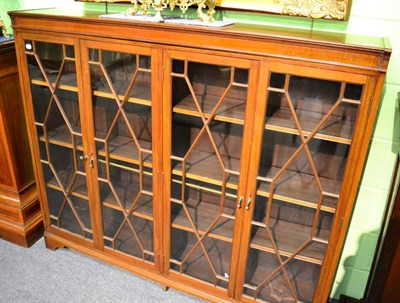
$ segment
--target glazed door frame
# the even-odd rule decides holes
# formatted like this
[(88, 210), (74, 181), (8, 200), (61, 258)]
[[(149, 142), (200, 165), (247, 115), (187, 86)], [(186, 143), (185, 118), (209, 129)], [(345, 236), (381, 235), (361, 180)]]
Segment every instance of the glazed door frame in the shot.
[[(239, 257), (242, 220), (244, 211), (250, 205), (246, 205), (246, 199), (249, 195), (246, 190), (247, 175), (250, 159), (251, 134), (253, 130), (256, 96), (256, 85), (258, 77), (259, 63), (250, 59), (237, 58), (233, 55), (228, 57), (223, 54), (215, 52), (211, 54), (195, 49), (183, 49), (171, 50), (164, 50), (163, 64), (164, 62), (163, 93), (164, 106), (163, 129), (164, 188), (163, 209), (164, 231), (163, 236), (165, 257), (163, 271), (173, 279), (187, 283), (195, 283), (200, 287), (209, 287), (210, 292), (224, 293), (232, 297), (238, 264)], [(240, 124), (244, 125), (242, 134), (241, 155), (237, 193), (234, 206), (235, 216), (232, 244), (232, 254), (230, 260), (229, 281), (226, 288), (215, 289), (207, 282), (203, 282), (193, 277), (186, 276), (170, 271), (171, 241), (171, 233), (172, 229), (171, 220), (171, 203), (172, 169), (171, 162), (174, 158), (172, 151), (172, 96), (173, 92), (172, 85), (173, 77), (183, 78), (186, 83), (190, 82), (188, 72), (190, 63), (231, 68), (231, 72), (236, 69), (248, 69), (247, 88), (245, 112), (245, 116)], [(199, 128), (203, 129), (194, 141), (195, 143), (205, 132), (210, 136), (210, 117), (216, 117), (218, 104), (207, 111), (192, 114), (201, 120)], [(195, 246), (203, 246), (202, 242), (210, 232), (210, 228), (205, 232), (194, 231), (197, 238)], [(186, 66), (181, 74), (174, 72), (172, 64), (173, 60), (185, 62)], [(197, 143), (193, 144), (184, 158), (185, 159)], [(194, 95), (194, 89), (190, 88), (190, 94)], [(218, 102), (223, 102), (225, 97), (221, 97)], [(186, 215), (189, 221), (189, 213), (186, 208)], [(186, 177), (182, 177), (182, 182), (185, 182)], [(180, 115), (179, 108), (176, 112)], [(231, 83), (235, 81), (231, 77)], [(212, 263), (210, 258), (207, 262)]]
[[(18, 61), (20, 70), (27, 71), (27, 73), (20, 73), (20, 78), (23, 90), (24, 109), (27, 120), (28, 132), (31, 138), (30, 143), (31, 153), (34, 155), (33, 160), (35, 175), (38, 187), (45, 228), (49, 232), (59, 235), (65, 238), (87, 246), (95, 246), (95, 237), (97, 228), (95, 224), (95, 219), (89, 198), (87, 202), (90, 215), (91, 229), (93, 239), (86, 239), (64, 229), (56, 228), (52, 226), (50, 218), (50, 212), (45, 180), (42, 166), (40, 158), (39, 138), (35, 124), (35, 114), (33, 102), (32, 84), (29, 73), (27, 52), (32, 57), (37, 56), (32, 42), (54, 44), (73, 47), (74, 53), (75, 67), (77, 87), (73, 87), (62, 88), (62, 90), (69, 90), (77, 93), (79, 108), (79, 117), (85, 117), (85, 112), (83, 106), (83, 96), (81, 72), (81, 59), (79, 49), (79, 40), (73, 37), (67, 36), (61, 38), (50, 34), (42, 35), (23, 32), (21, 33), (17, 30), (15, 34), (15, 38), (21, 46), (17, 51)], [(52, 95), (56, 95), (62, 85), (60, 77), (57, 86), (48, 78), (34, 85), (41, 85), (48, 87)], [(74, 152), (80, 151), (86, 154), (87, 148), (88, 135), (84, 126), (84, 121), (80, 121), (83, 122), (81, 129), (82, 141), (82, 150), (76, 147), (72, 147)], [(88, 192), (92, 192), (88, 175), (88, 171), (89, 166), (85, 165), (86, 184)], [(72, 195), (72, 183), (68, 190), (62, 190), (68, 196)], [(63, 60), (69, 57), (64, 47), (63, 49)], [(74, 157), (75, 167), (80, 160), (75, 153)], [(53, 88), (49, 88), (49, 80)], [(43, 73), (44, 67), (39, 66)], [(63, 143), (55, 143), (62, 146)], [(78, 143), (72, 142), (73, 146)], [(63, 112), (64, 119), (66, 119)]]
[[(340, 198), (337, 203), (337, 207), (330, 230), (329, 240), (321, 266), (321, 270), (314, 295), (313, 302), (319, 302), (327, 299), (337, 267), (330, 264), (338, 262), (352, 209), (352, 207), (347, 207), (347, 203), (353, 203), (358, 189), (355, 185), (359, 182), (365, 158), (358, 157), (360, 150), (368, 146), (371, 124), (366, 132), (367, 126), (375, 118), (368, 116), (371, 106), (375, 106), (380, 101), (374, 98), (374, 90), (377, 83), (377, 78), (354, 72), (337, 71), (333, 67), (329, 68), (316, 64), (293, 64), (292, 62), (275, 60), (273, 63), (266, 60), (261, 63), (257, 103), (252, 146), (252, 162), (248, 177), (247, 190), (253, 197), (256, 195), (257, 181), (265, 121), (265, 114), (268, 103), (266, 96), (268, 92), (267, 85), (270, 80), (270, 73), (285, 74), (302, 77), (331, 81), (352, 83), (364, 86), (361, 96), (356, 122), (354, 126), (352, 138), (357, 138), (351, 141), (347, 157), (340, 193)], [(255, 204), (254, 202), (250, 211), (244, 214), (240, 259), (245, 261), (238, 274), (234, 293), (236, 298), (248, 302), (252, 301), (243, 295), (243, 287), (246, 274), (247, 262), (250, 247), (251, 225)], [(314, 132), (308, 132), (311, 136)], [(305, 140), (306, 144), (311, 141)], [(367, 136), (364, 138), (365, 131)]]
[[(82, 39), (80, 45), (82, 59), (84, 63), (82, 67), (85, 107), (84, 111), (88, 114), (86, 123), (89, 141), (87, 150), (93, 158), (94, 164), (90, 171), (90, 178), (93, 186), (92, 203), (97, 229), (97, 243), (96, 247), (106, 253), (136, 264), (160, 269), (162, 248), (160, 244), (162, 236), (160, 197), (162, 188), (160, 178), (162, 172), (161, 151), (162, 146), (160, 125), (162, 109), (161, 94), (161, 89), (157, 83), (160, 78), (160, 51), (147, 45), (136, 44), (132, 45), (122, 41), (109, 40), (105, 41), (87, 40)], [(147, 107), (151, 106), (150, 112), (151, 128), (151, 139), (152, 143), (151, 150), (152, 187), (153, 221), (153, 245), (154, 262), (147, 262), (129, 254), (106, 247), (104, 243), (103, 214), (102, 208), (103, 202), (101, 196), (102, 191), (99, 184), (105, 181), (100, 178), (98, 152), (96, 145), (96, 138), (94, 110), (94, 97), (92, 85), (90, 65), (99, 64), (90, 60), (90, 49), (108, 53), (132, 55), (136, 56), (137, 65), (142, 57), (148, 57), (151, 63), (149, 67), (151, 96), (150, 105), (147, 100), (132, 103), (128, 100), (130, 92), (126, 91), (124, 99), (113, 86), (109, 94), (111, 97), (110, 102), (115, 102), (112, 98), (118, 95), (119, 105), (117, 116), (123, 116), (126, 122), (125, 104), (139, 104)], [(135, 200), (136, 204), (144, 190), (143, 185), (143, 175), (144, 161), (142, 164), (142, 151), (140, 151), (139, 162), (140, 186), (139, 194)], [(120, 231), (125, 223), (134, 230), (128, 217), (132, 215), (133, 209), (125, 210), (123, 222), (121, 224)], [(110, 153), (105, 150), (106, 165), (109, 161)], [(107, 164), (107, 175), (110, 183), (110, 168)], [(100, 60), (101, 70), (106, 74), (106, 69)], [(120, 201), (116, 209), (122, 211)], [(144, 247), (139, 243), (144, 257)], [(133, 89), (133, 81), (127, 89)], [(110, 84), (110, 75), (105, 81)], [(116, 119), (111, 127), (116, 128)], [(132, 133), (132, 126), (130, 121), (129, 128)], [(112, 189), (113, 195), (116, 195), (115, 189)], [(135, 231), (134, 236), (140, 242)], [(120, 197), (114, 199), (119, 201)], [(139, 70), (140, 66), (135, 66)]]

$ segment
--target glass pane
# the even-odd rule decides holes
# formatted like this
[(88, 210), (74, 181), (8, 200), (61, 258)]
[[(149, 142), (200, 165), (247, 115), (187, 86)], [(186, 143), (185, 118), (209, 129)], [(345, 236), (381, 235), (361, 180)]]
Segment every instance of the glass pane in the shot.
[(105, 246), (112, 250), (122, 252), (149, 262), (154, 262), (153, 227), (153, 184), (152, 161), (152, 129), (151, 106), (151, 62), (150, 57), (142, 55), (110, 51), (99, 49), (89, 49), (92, 92), (93, 112), (95, 125), (95, 137), (97, 152), (99, 179), (101, 194), (104, 235)]
[(175, 244), (171, 248), (170, 269), (176, 272), (194, 277), (220, 287), (227, 287), (227, 282), (229, 278), (230, 258), (231, 256), (232, 244), (226, 241), (210, 237), (205, 237), (200, 244), (195, 234), (186, 231), (179, 228), (171, 228), (171, 242)]
[(139, 217), (131, 216), (127, 218), (123, 212), (103, 205), (103, 215), (104, 221), (103, 221), (105, 245), (111, 249), (126, 253), (135, 256), (144, 260), (148, 260), (154, 255), (153, 234), (153, 222)]
[(249, 71), (228, 66), (221, 66), (177, 60), (172, 60), (171, 82), (172, 86), (172, 149), (171, 162), (172, 166), (171, 203), (171, 246), (170, 269), (183, 275), (187, 275), (226, 289), (228, 287), (236, 202), (240, 172), (240, 164)]
[(273, 131), (265, 130), (264, 132), (261, 158), (260, 163), (259, 170), (257, 194), (267, 198), (272, 190), (274, 195), (287, 202), (300, 204), (315, 208), (318, 203), (322, 191), (326, 197), (323, 204), (330, 204), (330, 208), (326, 210), (334, 213), (336, 206), (335, 198), (339, 197), (344, 172), (350, 145), (310, 138), (305, 146), (299, 136)]
[(363, 90), (363, 86), (358, 84), (336, 82), (281, 74), (272, 73), (268, 90), (268, 104), (266, 114), (266, 128), (291, 133), (302, 134), (303, 136), (314, 135), (319, 138), (350, 144), (354, 130), (354, 127)]
[[(249, 270), (246, 273), (246, 281), (244, 288), (244, 296), (264, 302), (296, 302), (293, 297), (288, 280), (284, 272), (279, 267), (279, 263), (276, 257), (272, 254), (255, 249), (249, 249), (249, 258), (258, 261), (248, 265)], [(254, 286), (258, 284), (258, 287)]]
[(51, 219), (52, 224), (56, 227), (67, 230), (88, 239), (92, 239), (92, 234), (84, 163), (80, 159), (83, 154), (82, 138), (76, 72), (74, 46), (29, 40), (25, 42), (25, 46), (31, 85), (35, 123), (39, 141), (40, 158), (44, 174)]
[(330, 232), (340, 195), (346, 164), (364, 86), (350, 83), (329, 81), (285, 74), (272, 73), (267, 88), (267, 106), (265, 112), (265, 125), (257, 183), (257, 193), (251, 231), (250, 252), (247, 262), (246, 279), (243, 290), (245, 296), (270, 302), (312, 302), (330, 236)]

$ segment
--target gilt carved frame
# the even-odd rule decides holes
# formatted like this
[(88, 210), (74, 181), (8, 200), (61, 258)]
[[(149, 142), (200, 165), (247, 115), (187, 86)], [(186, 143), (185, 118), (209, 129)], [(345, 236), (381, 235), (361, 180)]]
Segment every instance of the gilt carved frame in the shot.
[(270, 12), (278, 14), (287, 15), (300, 16), (319, 19), (347, 20), (349, 15), (351, 0), (249, 0), (245, 1), (241, 0), (218, 0), (217, 5), (221, 7), (240, 9), (252, 10)]
[[(261, 11), (285, 15), (300, 16), (319, 19), (347, 20), (349, 15), (351, 0), (216, 0), (216, 6), (221, 8), (251, 11)], [(78, 0), (76, 1), (89, 2), (122, 3), (130, 3), (132, 0)]]

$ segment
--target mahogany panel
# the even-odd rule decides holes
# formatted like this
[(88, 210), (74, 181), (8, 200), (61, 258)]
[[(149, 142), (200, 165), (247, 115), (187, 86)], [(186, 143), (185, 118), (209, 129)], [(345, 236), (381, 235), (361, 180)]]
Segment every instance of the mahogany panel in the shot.
[[(368, 285), (365, 291), (363, 302), (372, 303), (378, 302), (382, 303), (389, 302), (398, 302), (400, 299), (400, 294), (399, 290), (400, 284), (400, 201), (400, 189), (399, 185), (400, 175), (400, 153), (397, 158), (397, 165), (392, 184), (389, 201), (386, 211), (385, 218), (379, 241), (375, 254), (374, 262), (370, 274)], [(400, 92), (399, 99), (400, 101)]]
[[(2, 185), (7, 187), (10, 188), (14, 187), (14, 181), (12, 173), (12, 168), (7, 160), (8, 160), (9, 157), (7, 148), (6, 143), (7, 145), (6, 139), (4, 133), (4, 127), (0, 132), (0, 181)], [(2, 122), (1, 115), (0, 117), (0, 122)]]
[(19, 83), (16, 56), (13, 42), (0, 44), (0, 237), (4, 239), (26, 247), (31, 245), (42, 236), (43, 231), (42, 216), (40, 210), (39, 201), (33, 174), (32, 161), (29, 148), (21, 94)]

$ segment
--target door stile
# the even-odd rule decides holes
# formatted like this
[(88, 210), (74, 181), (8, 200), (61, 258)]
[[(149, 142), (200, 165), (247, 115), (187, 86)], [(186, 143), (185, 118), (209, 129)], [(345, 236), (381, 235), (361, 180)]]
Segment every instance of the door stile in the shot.
[[(86, 41), (79, 40), (79, 53), (77, 57), (77, 69), (82, 72), (77, 74), (78, 83), (82, 83), (82, 89), (78, 92), (80, 100), (84, 100), (80, 104), (80, 116), (86, 118), (82, 119), (82, 131), (84, 146), (84, 155), (86, 155), (93, 158), (94, 163), (97, 163), (95, 142), (94, 137), (94, 124), (92, 102), (91, 103), (92, 97), (89, 63), (89, 48), (87, 45)], [(97, 249), (103, 250), (104, 246), (103, 234), (102, 215), (100, 196), (100, 188), (97, 181), (98, 175), (97, 164), (90, 168), (90, 161), (85, 161), (89, 201), (91, 212), (91, 219), (93, 227), (93, 236), (94, 244)]]
[(237, 230), (241, 227), (241, 235), (239, 241), (234, 242), (238, 244), (236, 260), (241, 260), (238, 265), (236, 271), (236, 278), (232, 283), (234, 287), (232, 296), (236, 299), (240, 300), (242, 295), (245, 278), (247, 263), (248, 251), (250, 242), (251, 224), (255, 203), (254, 204), (257, 182), (258, 164), (260, 160), (261, 152), (261, 147), (264, 128), (264, 121), (266, 106), (266, 99), (265, 97), (267, 92), (265, 83), (269, 82), (269, 67), (267, 63), (261, 62), (257, 68), (253, 67), (255, 71), (251, 80), (253, 85), (250, 85), (251, 90), (249, 94), (252, 106), (248, 107), (248, 116), (246, 116), (246, 125), (250, 123), (245, 137), (250, 139), (248, 143), (249, 148), (243, 150), (249, 159), (244, 171), (247, 171), (245, 193), (245, 206), (239, 214), (242, 216), (241, 220), (238, 220), (235, 229), (235, 236)]
[(162, 64), (163, 53), (161, 49), (152, 49), (151, 54), (152, 62), (151, 70), (152, 68), (152, 97), (153, 95), (152, 116), (153, 142), (153, 189), (154, 235), (154, 250), (156, 254), (155, 259), (155, 267), (161, 272), (163, 272), (164, 256), (163, 252), (164, 250), (163, 246), (164, 222), (163, 216), (164, 212), (163, 207), (164, 202), (163, 191), (163, 110), (163, 92), (161, 84), (163, 80), (162, 69), (163, 69)]
[(163, 80), (162, 101), (163, 108), (162, 117), (162, 132), (163, 152), (162, 156), (163, 162), (162, 185), (162, 203), (161, 207), (162, 215), (163, 237), (162, 239), (163, 247), (163, 260), (162, 273), (167, 274), (169, 270), (170, 242), (170, 224), (171, 216), (170, 212), (171, 204), (169, 197), (171, 196), (171, 189), (170, 185), (172, 181), (171, 174), (171, 163), (170, 159), (171, 149), (172, 131), (170, 126), (172, 123), (172, 119), (170, 111), (172, 104), (171, 100), (172, 88), (169, 84), (170, 80), (166, 81), (170, 76), (172, 70), (172, 66), (169, 51), (165, 50), (162, 56), (162, 61), (165, 65), (161, 67), (160, 74)]

